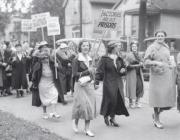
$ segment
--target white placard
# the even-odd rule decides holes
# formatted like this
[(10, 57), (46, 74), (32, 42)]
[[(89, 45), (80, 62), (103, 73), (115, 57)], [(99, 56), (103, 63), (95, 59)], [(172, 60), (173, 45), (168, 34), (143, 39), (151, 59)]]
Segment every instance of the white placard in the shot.
[(32, 20), (32, 23), (34, 28), (40, 28), (48, 26), (47, 25), (47, 18), (51, 17), (50, 16), (50, 13), (48, 12), (44, 12), (46, 13), (35, 14), (31, 16)]
[(120, 11), (109, 10), (107, 9), (102, 9), (100, 16), (97, 22), (95, 23), (94, 28), (94, 32), (99, 30), (104, 31), (109, 30), (118, 31), (122, 30), (120, 29), (121, 27), (121, 23), (122, 15)]
[(22, 19), (21, 22), (21, 31), (24, 32), (31, 32), (36, 31), (36, 29), (32, 27), (32, 23), (31, 19)]
[(47, 26), (48, 36), (60, 35), (60, 30), (59, 17), (49, 17), (47, 20)]

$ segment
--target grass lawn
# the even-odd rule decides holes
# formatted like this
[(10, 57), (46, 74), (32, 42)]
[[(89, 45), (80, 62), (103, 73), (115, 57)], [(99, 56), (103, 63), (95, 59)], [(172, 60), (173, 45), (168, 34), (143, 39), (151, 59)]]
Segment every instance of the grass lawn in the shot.
[(8, 113), (0, 111), (0, 140), (62, 140), (64, 139), (60, 137), (55, 134), (50, 132), (46, 129), (44, 129), (31, 123), (15, 117), (12, 115)]

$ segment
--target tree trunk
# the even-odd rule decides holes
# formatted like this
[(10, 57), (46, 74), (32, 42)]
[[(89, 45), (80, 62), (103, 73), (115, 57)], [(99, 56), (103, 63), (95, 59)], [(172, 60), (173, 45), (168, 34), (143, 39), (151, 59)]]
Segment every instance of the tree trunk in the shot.
[(144, 50), (144, 42), (143, 42), (145, 38), (146, 24), (146, 20), (147, 16), (146, 11), (146, 6), (147, 0), (140, 0), (139, 16), (139, 30), (138, 35), (139, 45), (139, 49), (140, 51)]

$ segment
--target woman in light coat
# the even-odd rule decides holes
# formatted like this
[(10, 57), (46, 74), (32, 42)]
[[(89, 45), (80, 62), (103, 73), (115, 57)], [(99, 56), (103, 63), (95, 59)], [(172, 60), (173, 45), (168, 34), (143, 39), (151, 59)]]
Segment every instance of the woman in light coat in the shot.
[(145, 65), (150, 67), (150, 74), (149, 93), (149, 102), (150, 106), (154, 108), (154, 114), (152, 115), (154, 122), (155, 127), (162, 129), (163, 125), (160, 121), (160, 115), (162, 111), (169, 109), (175, 106), (176, 98), (175, 78), (174, 67), (171, 61), (170, 60), (170, 51), (168, 46), (165, 42), (166, 33), (163, 31), (159, 31), (155, 33), (155, 37), (157, 37), (153, 44), (148, 47), (145, 54)]

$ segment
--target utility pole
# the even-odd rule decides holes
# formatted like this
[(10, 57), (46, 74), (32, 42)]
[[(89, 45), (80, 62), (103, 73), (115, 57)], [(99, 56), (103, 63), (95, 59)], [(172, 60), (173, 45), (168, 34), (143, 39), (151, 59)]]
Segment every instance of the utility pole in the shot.
[(80, 14), (80, 37), (82, 37), (82, 19), (83, 21), (82, 12), (82, 7), (83, 9), (82, 4), (82, 0), (80, 0), (79, 6), (80, 10), (79, 8)]
[(139, 16), (139, 29), (138, 34), (139, 46), (139, 50), (142, 51), (143, 50), (144, 42), (143, 42), (145, 38), (146, 24), (147, 12), (146, 14), (147, 10), (146, 6), (147, 0), (140, 0)]

